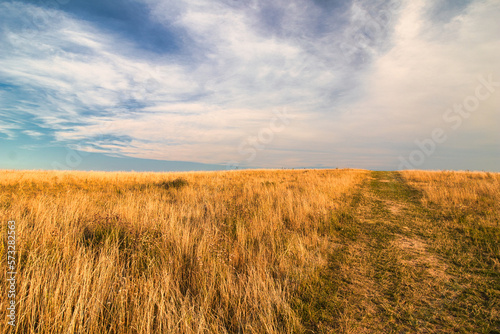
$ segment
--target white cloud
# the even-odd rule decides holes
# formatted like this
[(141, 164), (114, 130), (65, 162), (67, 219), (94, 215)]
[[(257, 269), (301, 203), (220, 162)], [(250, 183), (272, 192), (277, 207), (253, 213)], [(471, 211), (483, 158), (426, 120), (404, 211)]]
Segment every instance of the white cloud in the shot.
[(19, 126), (17, 126), (13, 124), (0, 121), (0, 134), (4, 134), (2, 135), (6, 136), (6, 139), (15, 139), (16, 137), (15, 131), (12, 131), (19, 129)]
[[(327, 19), (321, 10), (304, 0), (274, 3), (281, 11), (281, 25), (276, 32), (261, 21), (261, 2), (250, 2), (248, 6), (218, 1), (164, 1), (150, 0), (151, 18), (159, 22), (175, 26), (188, 42), (180, 54), (151, 55), (118, 36), (57, 10), (44, 10), (18, 2), (1, 4), (1, 17), (20, 18), (28, 15), (41, 17), (37, 30), (19, 30), (14, 23), (7, 24), (3, 31), (0, 79), (32, 91), (35, 101), (16, 101), (16, 112), (34, 115), (42, 127), (51, 127), (56, 139), (62, 143), (80, 143), (87, 151), (116, 153), (144, 158), (222, 163), (229, 160), (243, 160), (237, 149), (247, 138), (255, 136), (268, 125), (276, 109), (285, 108), (296, 117), (257, 157), (253, 164), (279, 166), (286, 162), (299, 165), (351, 163), (358, 166), (377, 166), (397, 153), (401, 142), (411, 144), (415, 136), (425, 134), (439, 122), (445, 109), (469, 94), (478, 74), (499, 73), (497, 58), (500, 53), (497, 18), (500, 10), (496, 0), (478, 2), (445, 26), (437, 26), (423, 15), (430, 1), (409, 1), (400, 9), (388, 9), (357, 1), (341, 16)], [(467, 125), (472, 132), (483, 126), (485, 132), (495, 131), (488, 120), (498, 107), (497, 100), (491, 99), (483, 105), (483, 116), (470, 121)], [(347, 45), (358, 53), (345, 56), (340, 45)], [(125, 146), (108, 138), (124, 138)], [(323, 25), (323, 32), (314, 31), (319, 23)], [(400, 14), (398, 22), (389, 19)], [(394, 35), (389, 34), (396, 22)], [(335, 20), (346, 21), (339, 26)]]
[(34, 138), (34, 139), (38, 139), (42, 137), (43, 137), (43, 133), (37, 131), (31, 130), (25, 130), (21, 132), (25, 133), (24, 134)]
[[(500, 5), (496, 0), (475, 2), (463, 13), (445, 26), (435, 25), (424, 16), (424, 9), (429, 3), (425, 1), (414, 1), (407, 4), (395, 29), (394, 45), (390, 51), (380, 57), (374, 62), (372, 71), (365, 77), (363, 85), (367, 93), (364, 99), (350, 106), (356, 113), (345, 115), (341, 123), (357, 134), (359, 142), (369, 142), (371, 137), (378, 145), (382, 141), (392, 140), (396, 144), (413, 145), (414, 140), (426, 138), (435, 127), (447, 127), (442, 118), (446, 110), (455, 104), (462, 103), (467, 96), (473, 95), (478, 84), (477, 76), (493, 74), (496, 79), (500, 81), (500, 68), (496, 59), (500, 51), (500, 42), (498, 16), (500, 12)], [(500, 90), (487, 101), (482, 103), (476, 115), (465, 121), (460, 133), (467, 128), (480, 130), (486, 136), (497, 132), (497, 125), (491, 122), (492, 113), (498, 111)], [(456, 149), (461, 147), (462, 143), (451, 140), (444, 145)], [(473, 140), (473, 136), (481, 136), (478, 132), (468, 137), (468, 141)], [(453, 35), (453, 39), (443, 39), (442, 35), (447, 36)], [(399, 151), (395, 147), (394, 156)]]

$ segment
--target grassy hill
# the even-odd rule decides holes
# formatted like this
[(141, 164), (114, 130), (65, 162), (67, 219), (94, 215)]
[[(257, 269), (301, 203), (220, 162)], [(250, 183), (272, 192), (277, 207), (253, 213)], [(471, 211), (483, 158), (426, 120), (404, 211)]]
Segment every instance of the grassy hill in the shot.
[[(415, 333), (500, 333), (500, 174), (460, 172), (373, 172), (362, 170), (256, 170), (248, 171), (170, 173), (132, 173), (0, 171), (1, 273), (7, 273), (7, 220), (16, 220), (17, 279), (16, 288), (16, 328), (1, 324), (0, 333)], [(0, 307), (3, 313), (8, 306), (7, 292), (2, 288)]]

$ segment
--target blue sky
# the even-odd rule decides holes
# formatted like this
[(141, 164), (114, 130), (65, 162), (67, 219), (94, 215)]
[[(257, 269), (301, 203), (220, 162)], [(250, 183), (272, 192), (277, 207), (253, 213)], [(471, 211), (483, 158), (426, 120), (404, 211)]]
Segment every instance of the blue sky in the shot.
[(121, 1), (33, 0), (34, 1), (0, 1), (0, 168), (31, 169), (156, 170), (247, 168), (344, 167), (392, 170), (406, 168), (429, 169), (463, 169), (500, 171), (500, 22), (500, 4), (499, 0), (378, 1), (276, 0), (125, 0)]

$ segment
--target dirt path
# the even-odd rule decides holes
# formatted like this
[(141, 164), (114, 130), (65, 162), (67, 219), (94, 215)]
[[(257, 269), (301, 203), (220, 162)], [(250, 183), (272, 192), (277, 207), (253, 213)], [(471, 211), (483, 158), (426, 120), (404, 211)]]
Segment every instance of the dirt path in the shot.
[(419, 202), (420, 194), (408, 186), (397, 172), (372, 172), (365, 182), (357, 191), (352, 202), (352, 211), (339, 214), (337, 219), (333, 221), (335, 233), (343, 245), (332, 251), (329, 268), (324, 271), (316, 285), (321, 293), (316, 293), (314, 306), (322, 311), (315, 315), (315, 320), (318, 325), (310, 329), (315, 332), (368, 333), (416, 333), (453, 332), (460, 329), (460, 324), (449, 312), (460, 288), (453, 287), (454, 281), (447, 272), (447, 260), (430, 251), (429, 242), (422, 231), (430, 224), (429, 213)]
[(372, 172), (370, 178), (360, 190), (358, 194), (358, 202), (354, 204), (354, 223), (359, 232), (358, 238), (346, 246), (347, 263), (353, 263), (341, 274), (346, 278), (350, 276), (351, 283), (344, 285), (341, 289), (345, 294), (347, 301), (344, 311), (345, 324), (342, 329), (346, 332), (430, 332), (439, 331), (441, 318), (448, 316), (440, 311), (446, 300), (446, 286), (449, 281), (444, 260), (429, 252), (427, 240), (420, 237), (420, 230), (426, 225), (425, 216), (425, 209), (420, 206), (419, 193), (408, 187), (396, 172)]

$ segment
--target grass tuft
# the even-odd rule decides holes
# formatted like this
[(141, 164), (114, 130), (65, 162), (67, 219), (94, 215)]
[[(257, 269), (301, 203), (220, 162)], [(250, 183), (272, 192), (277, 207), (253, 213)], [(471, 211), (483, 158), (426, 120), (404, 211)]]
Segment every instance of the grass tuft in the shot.
[(154, 184), (158, 187), (164, 189), (171, 189), (171, 188), (175, 189), (179, 189), (188, 185), (188, 181), (182, 178), (176, 178), (176, 179), (169, 181), (164, 181)]

